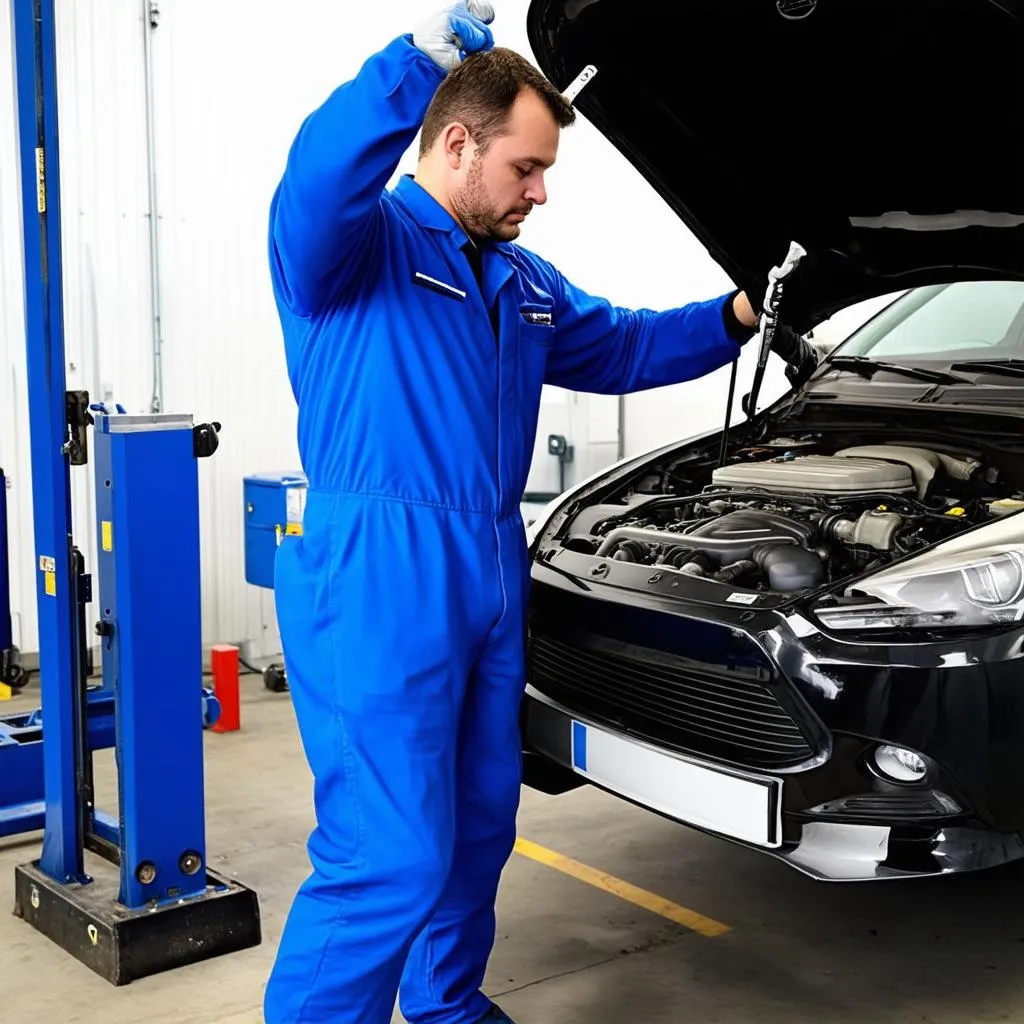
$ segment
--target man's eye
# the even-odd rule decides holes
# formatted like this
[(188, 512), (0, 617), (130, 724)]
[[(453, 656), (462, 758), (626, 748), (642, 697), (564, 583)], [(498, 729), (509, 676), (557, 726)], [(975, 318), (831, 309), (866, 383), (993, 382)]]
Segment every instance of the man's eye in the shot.
[(529, 167), (516, 166), (515, 169), (519, 177), (523, 178), (527, 176), (531, 172)]

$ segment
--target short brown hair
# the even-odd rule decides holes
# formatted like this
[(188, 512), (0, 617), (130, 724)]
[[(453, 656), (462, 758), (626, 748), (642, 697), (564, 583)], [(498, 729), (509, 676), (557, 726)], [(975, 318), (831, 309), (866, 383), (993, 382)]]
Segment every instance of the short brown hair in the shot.
[(569, 127), (575, 120), (575, 111), (571, 103), (529, 61), (510, 49), (496, 47), (488, 51), (471, 55), (447, 75), (437, 90), (424, 119), (419, 150), (421, 157), (430, 149), (445, 127), (456, 120), (464, 125), (482, 151), (486, 151), (491, 142), (504, 131), (513, 103), (523, 89), (530, 88), (539, 95), (561, 128)]

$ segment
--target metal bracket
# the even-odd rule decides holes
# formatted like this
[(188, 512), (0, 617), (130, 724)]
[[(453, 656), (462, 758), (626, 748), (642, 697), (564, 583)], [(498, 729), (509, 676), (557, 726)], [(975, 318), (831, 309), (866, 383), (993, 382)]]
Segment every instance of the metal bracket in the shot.
[(20, 662), (20, 651), (15, 647), (0, 650), (0, 684), (8, 686), (13, 690), (19, 690), (25, 676), (24, 670)]
[(88, 464), (88, 437), (87, 428), (95, 422), (89, 410), (89, 395), (87, 391), (67, 391), (65, 404), (68, 439), (63, 448), (64, 454), (68, 455), (71, 465), (79, 466)]
[(219, 445), (219, 433), (222, 425), (218, 422), (197, 425), (193, 430), (193, 450), (195, 458), (203, 458), (213, 456)]

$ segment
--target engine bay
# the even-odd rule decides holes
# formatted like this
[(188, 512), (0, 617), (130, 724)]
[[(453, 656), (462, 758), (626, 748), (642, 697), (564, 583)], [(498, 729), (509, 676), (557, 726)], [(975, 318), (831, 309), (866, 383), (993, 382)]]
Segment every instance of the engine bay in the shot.
[(712, 445), (684, 450), (650, 464), (594, 496), (593, 504), (579, 503), (551, 536), (543, 536), (537, 557), (549, 559), (564, 548), (603, 561), (628, 562), (720, 583), (732, 592), (745, 589), (766, 594), (796, 595), (869, 574), (998, 516), (1024, 510), (1024, 491), (1004, 479), (1003, 469), (973, 455), (940, 444), (900, 443), (843, 444), (820, 434), (792, 434), (739, 448), (722, 460)]

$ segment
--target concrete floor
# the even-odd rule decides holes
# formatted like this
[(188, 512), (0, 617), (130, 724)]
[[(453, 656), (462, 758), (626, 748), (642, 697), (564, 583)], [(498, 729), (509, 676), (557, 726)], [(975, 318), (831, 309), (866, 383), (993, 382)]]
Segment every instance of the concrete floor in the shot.
[[(485, 987), (520, 1024), (669, 1024), (841, 1022), (927, 1022), (943, 1024), (1024, 1020), (1024, 871), (1014, 868), (966, 878), (923, 883), (836, 887), (812, 883), (780, 863), (681, 828), (597, 791), (585, 790), (554, 799), (526, 791), (520, 822), (521, 836), (723, 923), (729, 931), (708, 939), (612, 894), (517, 854), (507, 869), (499, 899), (499, 936)], [(209, 851), (212, 865), (258, 889), (263, 911), (264, 944), (256, 949), (114, 988), (11, 915), (13, 866), (38, 855), (38, 835), (19, 842), (0, 840), (0, 1020), (7, 1024), (66, 1024), (98, 1020), (113, 1024), (261, 1024), (261, 995), (291, 896), (307, 871), (304, 842), (311, 825), (310, 784), (287, 697), (266, 693), (257, 677), (247, 677), (241, 734), (206, 735)], [(34, 697), (30, 692), (8, 707), (26, 706)], [(109, 787), (109, 758), (101, 769)]]

